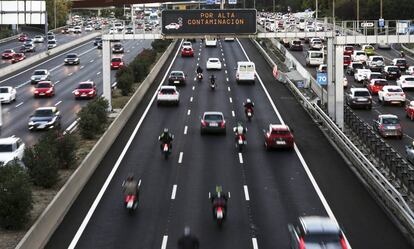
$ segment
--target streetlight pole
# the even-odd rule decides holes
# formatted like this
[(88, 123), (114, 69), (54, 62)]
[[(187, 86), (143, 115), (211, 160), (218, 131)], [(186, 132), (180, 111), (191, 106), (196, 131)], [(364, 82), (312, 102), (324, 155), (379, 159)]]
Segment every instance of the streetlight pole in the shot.
[(273, 0), (273, 13), (275, 13), (275, 0)]
[(315, 8), (316, 14), (316, 19), (318, 19), (318, 0), (316, 0), (316, 4)]
[(383, 16), (383, 0), (380, 0), (380, 17), (382, 20)]
[(54, 0), (54, 29), (58, 28), (57, 27), (57, 24), (56, 15), (57, 17), (56, 12), (56, 0)]

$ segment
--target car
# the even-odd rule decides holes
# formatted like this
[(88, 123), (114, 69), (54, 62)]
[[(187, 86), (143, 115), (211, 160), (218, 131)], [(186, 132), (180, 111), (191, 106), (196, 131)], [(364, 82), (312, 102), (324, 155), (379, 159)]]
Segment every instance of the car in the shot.
[(53, 31), (49, 31), (48, 33), (47, 31), (47, 36), (53, 35), (54, 36), (55, 35)]
[(407, 89), (408, 88), (413, 89), (414, 87), (414, 75), (402, 75), (396, 82), (398, 86), (399, 86), (403, 89)]
[(248, 61), (239, 61), (237, 62), (236, 75), (236, 81), (238, 84), (244, 82), (250, 82), (254, 84), (255, 84), (256, 75), (255, 64), (254, 62)]
[(382, 72), (385, 78), (389, 80), (392, 79), (396, 80), (396, 79), (400, 78), (401, 74), (401, 73), (398, 67), (396, 66), (385, 66)]
[(144, 31), (152, 31), (153, 29), (153, 28), (151, 24), (146, 24), (145, 27)]
[(351, 56), (352, 60), (356, 62), (360, 62), (364, 63), (366, 62), (368, 58), (366, 52), (362, 50), (354, 50), (353, 54)]
[(343, 54), (345, 55), (352, 56), (352, 55), (354, 51), (354, 47), (352, 46), (344, 46), (344, 50)]
[(34, 43), (33, 39), (29, 38), (28, 37), (24, 43), (24, 45), (29, 44), (33, 44)]
[(188, 46), (184, 46), (181, 51), (181, 56), (184, 57), (192, 57), (194, 56), (194, 52), (192, 48)]
[(327, 248), (338, 249), (345, 249), (349, 248), (344, 234), (337, 222), (329, 217), (317, 216), (304, 216), (298, 218), (297, 225), (288, 224), (288, 228), (290, 235), (291, 249), (302, 249), (306, 248), (319, 249)]
[(406, 69), (406, 73), (410, 75), (414, 75), (414, 66), (409, 66), (407, 70)]
[(116, 44), (114, 44), (112, 48), (112, 52), (115, 53), (124, 53), (124, 48), (122, 44), (118, 43)]
[(367, 66), (371, 69), (369, 70), (374, 71), (381, 72), (384, 66), (385, 65), (383, 56), (380, 56), (376, 55), (374, 56), (369, 56), (368, 60), (367, 61)]
[(118, 33), (118, 29), (114, 28), (110, 28), (109, 30), (109, 34), (114, 34)]
[(163, 103), (172, 103), (178, 105), (179, 103), (179, 93), (176, 88), (176, 86), (161, 86), (157, 94), (157, 105), (159, 105)]
[(67, 27), (61, 29), (61, 34), (69, 34), (70, 33), (69, 28), (65, 28)]
[(25, 53), (30, 52), (35, 52), (36, 50), (35, 46), (33, 45), (35, 44), (25, 44), (21, 46), (20, 51), (21, 52)]
[(374, 120), (373, 121), (373, 127), (374, 131), (378, 132), (381, 136), (385, 138), (387, 137), (394, 136), (400, 139), (402, 139), (403, 135), (403, 131), (400, 122), (399, 118), (395, 115), (391, 114), (381, 114)]
[(217, 58), (208, 58), (207, 62), (206, 63), (206, 69), (209, 70), (214, 69), (218, 70), (221, 70), (222, 66), (221, 61)]
[(351, 62), (347, 68), (346, 71), (347, 74), (353, 76), (358, 69), (363, 69), (364, 67), (364, 65), (360, 62)]
[(16, 100), (16, 90), (14, 87), (8, 86), (0, 86), (0, 101), (2, 104), (5, 103), (10, 103)]
[(68, 28), (68, 32), (70, 32), (74, 33), (75, 31), (75, 27), (73, 26), (69, 26)]
[(233, 37), (226, 37), (225, 36), (224, 41), (235, 41), (235, 38)]
[(98, 40), (96, 47), (98, 49), (102, 49), (103, 42), (101, 41), (103, 40), (99, 41)]
[(224, 116), (222, 112), (212, 111), (208, 111), (203, 113), (201, 120), (200, 131), (201, 135), (205, 134), (206, 133), (221, 133), (226, 134), (226, 122)]
[(22, 140), (18, 137), (14, 136), (10, 136), (12, 137), (0, 138), (0, 165), (6, 165), (16, 159), (18, 160), (22, 160), (24, 153), (25, 149), (25, 145)]
[(406, 71), (408, 67), (408, 65), (406, 59), (402, 58), (396, 58), (392, 60), (391, 65), (396, 66), (401, 70), (399, 71)]
[(264, 134), (264, 145), (267, 150), (271, 149), (272, 148), (286, 148), (293, 149), (294, 147), (294, 138), (293, 134), (291, 130), (287, 125), (279, 124), (270, 124), (268, 128), (263, 130)]
[(94, 30), (92, 26), (89, 25), (85, 27), (85, 31), (93, 31)]
[(39, 109), (38, 107), (30, 117), (28, 123), (28, 127), (29, 131), (40, 130), (42, 130), (57, 129), (61, 127), (61, 116), (60, 111), (56, 108), (58, 107), (40, 107)]
[(378, 92), (378, 100), (383, 104), (398, 104), (402, 106), (404, 105), (406, 100), (406, 96), (401, 87), (393, 85), (386, 85), (379, 91)]
[(289, 44), (289, 49), (292, 51), (303, 51), (303, 45), (301, 41), (302, 40), (296, 39), (292, 40)]
[(115, 57), (111, 59), (111, 64), (110, 62), (111, 69), (118, 69), (122, 67), (123, 65), (124, 67), (124, 63), (122, 58), (120, 57)]
[(48, 35), (47, 37), (47, 41), (56, 41), (56, 39), (55, 35)]
[(175, 84), (173, 85), (183, 84), (183, 86), (186, 82), (186, 77), (183, 71), (171, 71), (169, 75), (168, 82), (170, 85)]
[(14, 63), (16, 63), (21, 61), (25, 59), (26, 58), (24, 53), (15, 53), (12, 58), (11, 62)]
[(97, 96), (97, 91), (95, 83), (92, 81), (86, 81), (84, 82), (80, 82), (77, 87), (73, 92), (75, 99), (88, 98), (93, 98)]
[(47, 45), (48, 50), (56, 47), (57, 45), (57, 44), (56, 40), (48, 40)]
[(46, 81), (50, 80), (50, 74), (48, 70), (44, 69), (38, 69), (37, 71), (36, 69), (31, 77), (31, 83), (37, 83), (41, 81)]
[(102, 42), (102, 37), (96, 37), (94, 41), (94, 46), (97, 46), (99, 42)]
[(367, 86), (371, 83), (372, 80), (377, 79), (384, 79), (384, 77), (382, 73), (378, 72), (372, 72), (367, 75), (368, 77), (363, 82), (364, 85)]
[(368, 56), (374, 55), (375, 53), (375, 48), (373, 46), (369, 45), (362, 45), (361, 51), (362, 49), (366, 54)]
[(345, 100), (347, 105), (352, 108), (362, 108), (371, 109), (372, 107), (372, 98), (370, 92), (365, 88), (352, 88), (346, 93), (345, 98)]
[(217, 47), (217, 40), (216, 38), (206, 37), (205, 40), (205, 47)]
[(34, 36), (33, 41), (35, 43), (44, 43), (45, 40), (43, 36), (39, 35), (35, 35), (37, 36)]
[(75, 26), (74, 29), (73, 33), (76, 34), (81, 34), (82, 32), (82, 30), (80, 26)]
[(134, 29), (131, 27), (127, 27), (125, 33), (126, 34), (133, 34), (134, 33)]
[(2, 54), (2, 58), (5, 59), (10, 59), (14, 56), (15, 52), (13, 49), (7, 49), (3, 51)]
[(351, 56), (345, 55), (343, 57), (343, 62), (344, 68), (347, 68), (352, 62)]
[(166, 24), (165, 29), (170, 30), (178, 30), (180, 27), (180, 25), (176, 23), (171, 23), (167, 25)]
[(361, 83), (366, 79), (368, 78), (370, 73), (371, 73), (371, 70), (369, 69), (357, 69), (355, 73), (354, 74), (354, 80), (359, 83)]
[(64, 60), (64, 64), (67, 65), (79, 65), (80, 63), (80, 59), (78, 55), (79, 54), (74, 53), (70, 53), (68, 54), (67, 54)]
[(370, 91), (371, 95), (378, 94), (378, 92), (382, 90), (384, 86), (386, 86), (390, 84), (384, 79), (374, 79), (367, 85), (367, 89)]
[(405, 108), (406, 116), (406, 117), (412, 119), (410, 120), (414, 120), (414, 101), (410, 101), (406, 106)]
[(23, 42), (27, 40), (25, 39), (28, 39), (28, 35), (26, 34), (21, 34), (20, 36), (19, 34), (18, 40), (19, 42)]
[(102, 30), (102, 26), (100, 25), (95, 25), (94, 29), (97, 30)]
[(55, 95), (55, 93), (54, 84), (50, 81), (39, 81), (35, 86), (33, 90), (34, 95), (35, 99), (37, 97), (51, 97)]

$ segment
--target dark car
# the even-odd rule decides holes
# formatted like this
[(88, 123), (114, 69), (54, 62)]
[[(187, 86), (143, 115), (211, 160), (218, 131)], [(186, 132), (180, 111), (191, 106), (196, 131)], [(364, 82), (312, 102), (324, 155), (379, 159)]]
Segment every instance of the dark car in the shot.
[(168, 83), (171, 85), (185, 84), (186, 78), (184, 72), (180, 71), (172, 71), (169, 76)]
[(45, 130), (57, 128), (60, 128), (61, 124), (61, 115), (57, 108), (55, 107), (40, 107), (42, 108), (37, 108), (33, 114), (34, 115), (31, 115), (28, 123), (28, 127), (30, 131), (37, 130)]
[(69, 53), (71, 54), (67, 54), (65, 59), (64, 60), (64, 64), (67, 65), (78, 65), (80, 64), (80, 60), (79, 56), (75, 53)]
[(69, 28), (64, 28), (61, 30), (61, 34), (69, 34), (70, 32), (69, 33)]
[(358, 69), (363, 69), (364, 67), (364, 65), (360, 62), (351, 62), (347, 68), (346, 71), (347, 74), (353, 76), (357, 70)]
[(307, 217), (299, 217), (297, 225), (295, 226), (291, 224), (288, 225), (288, 229), (290, 234), (291, 248), (294, 249), (302, 249), (304, 248), (321, 249), (327, 248), (332, 249), (348, 249), (348, 244), (344, 235), (340, 227), (335, 221), (328, 217), (312, 216)]
[(389, 80), (390, 79), (394, 79), (394, 80), (398, 79), (401, 75), (401, 73), (398, 67), (396, 66), (385, 66), (383, 70), (383, 74), (385, 78), (385, 79)]
[(301, 40), (297, 39), (299, 40), (294, 40), (290, 42), (289, 46), (290, 50), (295, 51), (303, 51), (303, 46)]
[(204, 112), (204, 113), (201, 120), (200, 132), (202, 135), (208, 132), (215, 133), (222, 133), (226, 134), (226, 122), (224, 118), (224, 116), (222, 112)]
[(98, 41), (96, 46), (98, 50), (99, 49), (102, 49), (102, 40), (101, 40), (99, 41)]
[(134, 32), (133, 28), (131, 27), (127, 27), (125, 33), (126, 34), (133, 34)]
[(124, 53), (124, 49), (122, 44), (114, 44), (112, 50), (113, 53)]
[(378, 115), (377, 119), (373, 120), (373, 129), (379, 133), (382, 137), (386, 137), (393, 136), (397, 137), (402, 140), (403, 134), (403, 133), (399, 118), (395, 115), (389, 114), (381, 114), (383, 115)]
[(100, 37), (96, 37), (94, 41), (94, 46), (97, 46), (99, 44), (97, 43), (102, 43), (102, 38)]

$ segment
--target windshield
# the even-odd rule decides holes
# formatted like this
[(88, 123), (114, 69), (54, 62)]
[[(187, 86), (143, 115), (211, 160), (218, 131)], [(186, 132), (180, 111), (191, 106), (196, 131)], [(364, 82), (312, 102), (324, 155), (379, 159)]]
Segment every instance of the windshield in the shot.
[(390, 88), (389, 87), (388, 92), (402, 92), (402, 89), (398, 88)]
[(44, 109), (40, 110), (36, 110), (34, 114), (35, 117), (48, 117), (53, 116), (53, 111), (49, 109)]
[(276, 134), (281, 135), (286, 135), (290, 134), (290, 132), (286, 130), (272, 130), (271, 134), (273, 134), (278, 135)]
[(36, 71), (35, 70), (34, 75), (45, 75), (46, 74), (45, 71)]
[(368, 97), (370, 96), (368, 91), (357, 91), (353, 94), (357, 97)]
[(173, 72), (169, 75), (177, 77), (182, 77), (183, 75), (183, 73), (179, 72)]
[(0, 88), (0, 93), (9, 93), (9, 89), (7, 88)]
[(10, 50), (6, 50), (3, 52), (8, 53), (12, 53), (14, 51)]
[(397, 60), (396, 63), (399, 64), (406, 64), (406, 60)]
[(363, 64), (358, 63), (354, 63), (353, 66), (354, 69), (363, 69)]
[(406, 81), (414, 82), (414, 77), (412, 78), (405, 78), (405, 82)]
[(399, 120), (395, 118), (383, 118), (383, 124), (399, 124)]
[(331, 243), (335, 242), (339, 244), (340, 242), (340, 238), (338, 234), (313, 234), (315, 233), (311, 234), (305, 235), (305, 242), (309, 243), (313, 243), (322, 244)]
[(204, 120), (209, 121), (213, 121), (218, 122), (223, 120), (222, 116), (219, 114), (208, 114), (204, 116)]
[(68, 53), (67, 58), (76, 58), (79, 57), (75, 54), (69, 54)]
[(354, 50), (353, 49), (353, 47), (345, 47), (345, 50), (350, 51)]
[(175, 94), (175, 90), (173, 89), (161, 89), (161, 93), (164, 94)]
[(52, 86), (48, 83), (38, 83), (36, 86), (36, 88), (49, 88)]
[(390, 67), (389, 66), (388, 71), (393, 72), (397, 72), (400, 70), (396, 67)]
[(122, 61), (121, 58), (112, 58), (112, 62), (121, 62)]
[(48, 40), (48, 44), (55, 44), (57, 43), (53, 40), (49, 41)]
[(365, 52), (357, 52), (356, 55), (365, 55)]
[(3, 152), (13, 152), (13, 148), (12, 144), (0, 144), (0, 153)]
[(383, 86), (388, 85), (388, 82), (387, 81), (377, 80), (379, 81), (375, 81), (374, 84), (374, 85), (379, 86)]
[(92, 89), (92, 87), (93, 89), (92, 84), (80, 84), (78, 88), (79, 89)]
[(310, 53), (310, 57), (313, 58), (318, 58), (322, 59), (323, 58), (323, 54), (321, 53)]
[(375, 57), (371, 60), (374, 61), (383, 61), (385, 60), (381, 57)]

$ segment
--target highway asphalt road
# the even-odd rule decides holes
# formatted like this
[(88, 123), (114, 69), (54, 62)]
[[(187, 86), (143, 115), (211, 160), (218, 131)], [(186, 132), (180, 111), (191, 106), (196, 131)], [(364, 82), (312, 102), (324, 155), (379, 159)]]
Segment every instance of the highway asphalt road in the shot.
[[(91, 40), (68, 51), (52, 57), (38, 64), (22, 70), (7, 78), (4, 77), (0, 78), (0, 86), (12, 86), (16, 88), (17, 92), (17, 98), (15, 102), (2, 105), (3, 120), (3, 124), (1, 132), (2, 137), (13, 135), (21, 137), (24, 141), (30, 145), (36, 142), (37, 137), (43, 133), (42, 131), (30, 132), (27, 127), (27, 123), (30, 116), (36, 108), (48, 106), (57, 106), (62, 114), (62, 128), (65, 129), (73, 123), (77, 118), (77, 113), (81, 108), (87, 104), (88, 100), (75, 100), (74, 96), (72, 92), (77, 86), (79, 82), (90, 80), (94, 81), (97, 85), (98, 91), (98, 95), (102, 95), (102, 51), (93, 46), (93, 41)], [(34, 85), (30, 85), (30, 77), (35, 69), (48, 69), (51, 74), (51, 79), (55, 84), (55, 96), (48, 98), (34, 98), (33, 93)], [(116, 54), (112, 56), (122, 56), (126, 62), (130, 62), (143, 48), (150, 48), (151, 41), (147, 40), (143, 41), (124, 41), (125, 54)], [(79, 65), (64, 65), (63, 61), (67, 53), (71, 52), (78, 53), (81, 61)], [(113, 70), (111, 78), (112, 84), (115, 80), (115, 71)]]
[[(271, 69), (249, 40), (241, 40), (242, 46), (237, 42), (220, 42), (219, 48), (205, 48), (198, 42), (194, 44), (196, 58), (170, 58), (174, 64), (166, 64), (147, 95), (114, 143), (50, 240), (46, 248), (127, 248), (175, 248), (185, 225), (189, 225), (200, 240), (201, 248), (289, 248), (289, 236), (286, 224), (295, 222), (298, 216), (309, 215), (319, 215), (335, 217), (343, 228), (353, 248), (410, 248), (403, 236), (369, 194), (341, 157), (287, 89), (273, 78)], [(187, 85), (179, 88), (181, 101), (179, 107), (157, 106), (152, 100), (158, 85), (166, 83), (164, 76), (171, 70), (182, 70), (188, 75)], [(297, 149), (265, 152), (262, 129), (270, 123), (280, 123), (284, 121), (295, 131)], [(212, 220), (208, 192), (213, 191), (216, 185), (223, 185), (224, 191), (230, 193), (228, 219), (220, 230)], [(139, 208), (132, 217), (124, 210), (121, 183), (131, 171), (142, 181)], [(200, 117), (204, 111), (223, 111), (227, 122), (227, 135), (200, 135)], [(206, 80), (195, 82), (195, 67), (198, 62), (205, 68), (205, 62), (210, 56), (222, 59), (224, 69), (214, 73), (217, 77), (217, 90), (211, 91)], [(242, 48), (255, 63), (261, 81), (257, 80), (255, 85), (239, 85), (235, 83), (235, 62), (247, 60)], [(157, 138), (165, 126), (175, 134), (172, 156), (167, 160), (162, 159)], [(242, 154), (237, 153), (231, 128), (240, 120), (245, 123), (248, 129), (247, 139), (248, 143)], [(255, 115), (250, 123), (245, 121), (242, 104), (249, 96), (255, 103)]]
[[(86, 32), (84, 31), (80, 34), (67, 34), (55, 33), (56, 39), (58, 46), (63, 44), (74, 40), (91, 33), (92, 32)], [(0, 53), (7, 49), (12, 49), (16, 52), (20, 52), (20, 48), (24, 43), (25, 42), (20, 42), (16, 39), (8, 42), (0, 43)], [(47, 41), (46, 37), (42, 34), (45, 38), (45, 42), (43, 43), (34, 43), (36, 49), (34, 53), (25, 53), (27, 59), (28, 58), (34, 55), (42, 52), (47, 51)], [(11, 59), (4, 59), (0, 58), (0, 68), (3, 68), (8, 66), (11, 65)], [(29, 38), (33, 38), (35, 36), (30, 34)]]

